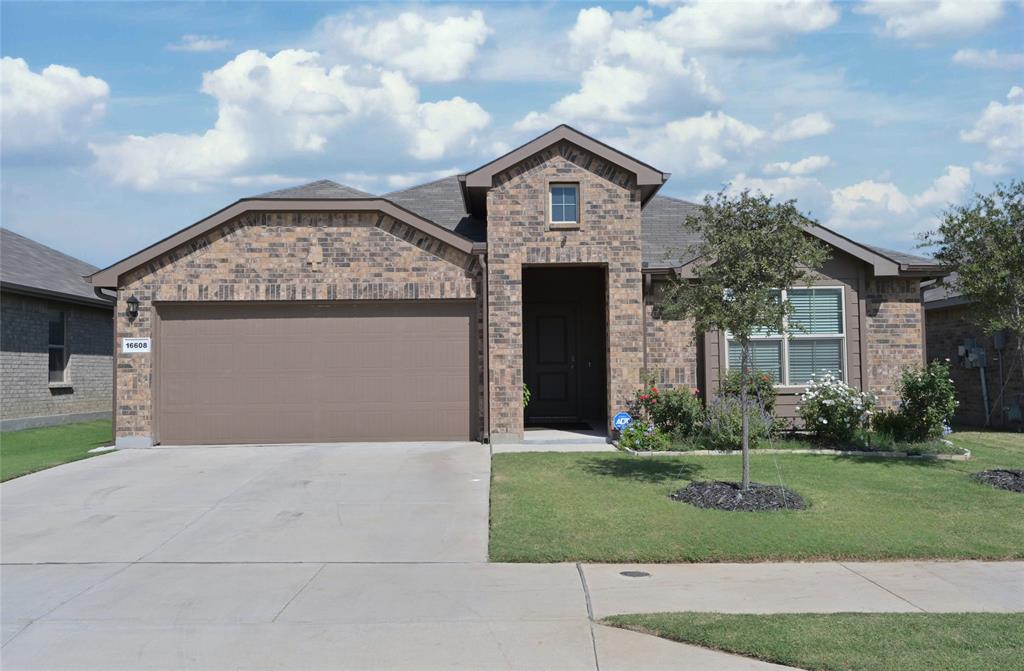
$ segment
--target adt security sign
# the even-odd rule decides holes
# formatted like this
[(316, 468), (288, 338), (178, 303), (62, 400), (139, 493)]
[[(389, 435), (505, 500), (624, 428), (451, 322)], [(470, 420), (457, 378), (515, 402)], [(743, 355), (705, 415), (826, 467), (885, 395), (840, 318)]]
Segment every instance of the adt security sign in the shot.
[(620, 412), (613, 417), (613, 425), (617, 430), (622, 431), (632, 423), (633, 419), (629, 413), (625, 412)]

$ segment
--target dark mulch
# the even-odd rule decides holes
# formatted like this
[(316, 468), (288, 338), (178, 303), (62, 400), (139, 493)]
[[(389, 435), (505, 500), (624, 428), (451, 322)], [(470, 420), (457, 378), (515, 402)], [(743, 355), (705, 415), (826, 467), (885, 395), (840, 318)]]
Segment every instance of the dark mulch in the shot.
[(985, 471), (977, 472), (971, 475), (973, 479), (997, 488), (1020, 493), (1024, 493), (1024, 470), (1004, 469), (994, 469)]
[(751, 482), (749, 491), (743, 492), (739, 483), (716, 481), (693, 482), (686, 487), (670, 495), (671, 499), (688, 503), (701, 508), (734, 511), (802, 510), (806, 508), (806, 504), (800, 495), (782, 487)]

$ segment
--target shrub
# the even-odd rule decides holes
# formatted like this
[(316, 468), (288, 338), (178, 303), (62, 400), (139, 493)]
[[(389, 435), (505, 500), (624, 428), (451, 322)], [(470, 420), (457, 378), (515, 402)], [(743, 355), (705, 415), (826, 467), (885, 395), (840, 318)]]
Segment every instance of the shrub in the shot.
[(880, 437), (883, 442), (890, 443), (896, 441), (903, 441), (907, 440), (906, 436), (910, 435), (909, 423), (903, 413), (895, 409), (887, 409), (875, 413), (872, 422), (872, 427), (876, 435)]
[(847, 385), (830, 373), (819, 379), (811, 379), (806, 391), (801, 395), (801, 403), (797, 410), (804, 423), (804, 429), (811, 433), (819, 441), (837, 444), (845, 444), (851, 442), (860, 431), (867, 428), (877, 399), (871, 394), (859, 391)]
[(661, 393), (658, 401), (651, 410), (651, 417), (657, 428), (676, 437), (689, 437), (695, 435), (700, 429), (704, 413), (702, 404), (699, 398), (687, 388), (669, 390)]
[[(708, 449), (725, 450), (739, 449), (742, 444), (742, 424), (743, 410), (738, 398), (731, 396), (722, 396), (715, 399), (707, 408), (703, 424), (702, 441)], [(748, 424), (751, 448), (756, 448), (759, 443), (772, 437), (778, 430), (777, 424), (769, 413), (755, 404), (751, 404)]]
[(627, 410), (634, 420), (634, 422), (641, 422), (647, 424), (653, 424), (656, 410), (660, 400), (661, 394), (651, 378), (648, 378), (641, 389), (634, 392), (634, 398), (627, 408)]
[(622, 448), (640, 451), (656, 451), (669, 449), (670, 443), (668, 437), (665, 433), (652, 424), (641, 421), (634, 421), (620, 433), (619, 444)]
[(939, 438), (943, 435), (945, 427), (949, 424), (958, 405), (948, 362), (935, 360), (925, 368), (908, 368), (903, 371), (900, 385), (901, 399), (899, 410), (903, 417), (904, 440), (915, 442)]
[[(775, 405), (777, 393), (774, 384), (774, 378), (768, 373), (756, 370), (749, 371), (748, 394), (751, 398), (756, 399), (762, 410), (770, 415), (774, 414)], [(730, 370), (722, 383), (722, 395), (732, 397), (739, 398), (741, 387), (741, 372), (737, 370)]]

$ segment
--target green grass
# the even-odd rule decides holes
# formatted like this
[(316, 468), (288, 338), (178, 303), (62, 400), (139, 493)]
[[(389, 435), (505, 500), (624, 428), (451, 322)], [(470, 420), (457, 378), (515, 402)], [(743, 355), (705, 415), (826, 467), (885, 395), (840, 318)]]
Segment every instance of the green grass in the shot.
[(1024, 614), (955, 613), (951, 614), (913, 613), (869, 613), (750, 615), (732, 615), (701, 613), (661, 613), (609, 617), (602, 621), (611, 625), (813, 671), (1011, 671), (1024, 669)]
[(0, 482), (62, 464), (94, 456), (88, 450), (112, 443), (112, 424), (110, 420), (97, 420), (88, 422), (0, 433)]
[(693, 480), (737, 480), (740, 474), (739, 456), (670, 456), (638, 457), (620, 453), (527, 453), (494, 455), (492, 468), (490, 557), (495, 561), (530, 562), (584, 561), (607, 562), (695, 562), (840, 559), (959, 558), (1007, 559), (1024, 557), (1024, 496), (976, 483), (967, 474), (996, 467), (1024, 468), (1024, 435), (979, 432), (954, 434), (956, 444), (971, 450), (975, 458), (964, 462), (814, 455), (751, 455), (753, 481), (784, 485), (802, 495), (809, 505), (808, 510), (756, 513), (705, 510), (669, 500), (668, 495)]

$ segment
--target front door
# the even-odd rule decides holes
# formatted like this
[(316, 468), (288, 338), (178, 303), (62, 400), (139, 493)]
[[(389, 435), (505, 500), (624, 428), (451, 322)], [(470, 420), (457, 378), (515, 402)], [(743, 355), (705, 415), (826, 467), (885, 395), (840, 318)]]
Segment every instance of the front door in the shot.
[(524, 376), (531, 393), (531, 400), (525, 411), (526, 422), (555, 421), (579, 421), (577, 361), (577, 340), (578, 314), (576, 305), (567, 303), (527, 304), (524, 311), (524, 337), (525, 343)]

